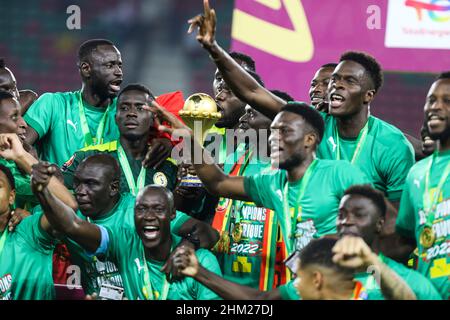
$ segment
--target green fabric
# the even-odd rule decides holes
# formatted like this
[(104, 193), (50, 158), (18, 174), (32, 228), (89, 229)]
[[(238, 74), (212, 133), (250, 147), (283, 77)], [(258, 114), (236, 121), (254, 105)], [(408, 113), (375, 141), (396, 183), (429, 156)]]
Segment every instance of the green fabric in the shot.
[(52, 255), (56, 240), (44, 231), (40, 226), (40, 221), (42, 214), (30, 216), (26, 218), (19, 224), (14, 232), (8, 234), (3, 251), (0, 257), (0, 300), (49, 300), (54, 299), (55, 295), (52, 274)]
[[(85, 148), (76, 152), (72, 156), (62, 167), (62, 171), (64, 178), (64, 182), (67, 188), (72, 189), (73, 187), (73, 176), (79, 164), (88, 157), (96, 154), (105, 153), (113, 157), (118, 160), (117, 141), (111, 141), (111, 142), (100, 145)], [(158, 184), (167, 187), (170, 191), (175, 189), (177, 178), (177, 167), (174, 163), (174, 161), (169, 158), (156, 170), (152, 168), (147, 168), (145, 183), (145, 185), (154, 184)], [(133, 174), (133, 178), (137, 181), (142, 165), (142, 160), (137, 160), (127, 155), (128, 160)], [(120, 193), (129, 193), (130, 191), (122, 166), (121, 170)]]
[[(427, 249), (422, 246), (419, 241), (419, 237), (423, 226), (426, 222), (426, 218), (423, 210), (423, 197), (425, 189), (425, 181), (426, 169), (431, 156), (420, 161), (413, 166), (406, 180), (405, 189), (402, 195), (400, 207), (396, 223), (396, 228), (399, 233), (409, 238), (415, 239), (417, 243), (419, 254), (417, 270), (422, 274), (431, 280), (444, 299), (450, 299), (450, 247), (449, 243), (450, 239), (450, 177), (447, 177), (437, 201), (437, 207), (433, 223), (433, 229), (436, 235), (436, 240), (433, 246)], [(431, 169), (430, 178), (430, 196), (433, 196), (442, 174), (450, 160), (450, 151), (446, 151), (438, 155)]]
[(7, 160), (0, 157), (0, 163), (10, 169), (15, 181), (16, 196), (15, 203), (15, 207), (27, 209), (28, 210), (39, 203), (38, 202), (31, 189), (30, 180), (30, 175), (23, 173), (17, 166), (14, 161)]
[(282, 300), (300, 300), (301, 298), (294, 284), (295, 283), (295, 279), (279, 287), (278, 288), (278, 289), (280, 292)]
[[(227, 253), (215, 253), (222, 270), (225, 279), (258, 289), (263, 290), (269, 290), (273, 288), (275, 277), (275, 268), (278, 221), (275, 214), (268, 209), (256, 206), (253, 202), (249, 202), (233, 201), (233, 206), (231, 210), (231, 216), (225, 228), (225, 232), (230, 236), (230, 251)], [(244, 177), (251, 176), (270, 170), (270, 162), (264, 162), (255, 157), (251, 157), (250, 161), (243, 174)], [(236, 220), (236, 216), (233, 210), (239, 210), (241, 218), (240, 222), (243, 228), (243, 233), (242, 238), (239, 242), (235, 242), (232, 237), (232, 233)], [(224, 167), (224, 173), (229, 174), (233, 166), (231, 159), (238, 161), (240, 153), (236, 158), (237, 151), (228, 157)], [(226, 207), (232, 199), (222, 199), (217, 208)], [(269, 235), (269, 227), (271, 227), (271, 231)]]
[[(383, 256), (382, 258), (383, 262), (399, 276), (403, 279), (415, 294), (418, 300), (440, 300), (442, 299), (440, 294), (428, 279), (416, 271), (412, 270), (401, 264), (387, 257)], [(377, 281), (371, 281), (371, 285), (364, 288), (368, 296), (368, 300), (383, 300), (385, 299), (380, 288), (377, 283)], [(367, 273), (358, 273), (354, 278), (362, 283), (368, 283), (368, 279), (374, 276)]]
[[(369, 116), (369, 130), (364, 144), (354, 165), (358, 167), (369, 179), (376, 189), (380, 190), (386, 195), (388, 199), (395, 202), (400, 200), (401, 194), (407, 174), (414, 163), (414, 151), (412, 146), (400, 130), (393, 126), (375, 117)], [(336, 124), (336, 119), (332, 116), (321, 112), (325, 122), (325, 129), (324, 136), (317, 151), (318, 158), (325, 159), (336, 159), (336, 143), (334, 135)], [(350, 161), (355, 150), (356, 146), (356, 139), (346, 139), (340, 138), (340, 147), (341, 159)]]
[[(143, 251), (143, 246), (141, 240), (137, 234), (135, 228), (116, 227), (107, 227), (109, 238), (108, 248), (106, 254), (108, 260), (115, 261), (123, 280), (125, 291), (125, 296), (131, 300), (144, 300), (145, 298), (142, 292), (144, 285), (144, 273), (142, 265), (144, 263), (142, 255)], [(205, 300), (220, 299), (217, 295), (190, 277), (186, 277), (179, 281), (171, 284), (168, 295), (168, 300)], [(162, 280), (165, 274), (159, 270), (165, 262), (153, 261), (146, 261), (150, 272), (150, 277), (153, 290), (156, 290), (155, 296), (159, 296), (162, 285)], [(200, 264), (205, 268), (221, 276), (220, 268), (215, 257), (212, 253), (204, 249), (198, 249), (196, 254)], [(181, 239), (173, 235), (173, 240), (177, 245)]]
[[(291, 238), (287, 239), (285, 234), (285, 241), (293, 241), (297, 250), (303, 249), (312, 239), (331, 234), (336, 234), (336, 222), (339, 203), (346, 189), (355, 184), (365, 184), (370, 183), (362, 172), (346, 161), (318, 160), (316, 167), (312, 174), (307, 188), (300, 202), (301, 212), (301, 220), (296, 223), (295, 241)], [(283, 200), (283, 195), (288, 173), (284, 170), (275, 170), (268, 174), (259, 174), (244, 178), (244, 186), (246, 194), (258, 205), (275, 210), (278, 219), (283, 219), (284, 215)], [(302, 180), (288, 183), (289, 205), (292, 215), (294, 206), (298, 205), (296, 201)]]
[[(24, 120), (38, 133), (40, 141), (37, 146), (39, 157), (43, 160), (55, 163), (60, 166), (78, 150), (86, 146), (82, 132), (78, 106), (79, 101), (78, 94), (78, 90), (74, 92), (50, 93), (46, 93), (40, 96), (38, 100), (34, 102), (24, 116)], [(95, 136), (100, 121), (106, 109), (101, 109), (88, 105), (86, 101), (83, 101), (88, 124), (91, 134)], [(112, 100), (114, 105), (107, 117), (104, 131), (103, 142), (107, 142), (118, 139), (119, 133), (115, 120), (116, 107), (115, 109), (116, 99)]]

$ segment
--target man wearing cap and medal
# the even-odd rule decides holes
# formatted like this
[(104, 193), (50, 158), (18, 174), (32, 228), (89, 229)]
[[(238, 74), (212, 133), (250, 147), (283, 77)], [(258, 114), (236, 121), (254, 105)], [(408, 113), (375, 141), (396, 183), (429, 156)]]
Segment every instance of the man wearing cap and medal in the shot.
[(414, 165), (408, 175), (405, 185), (396, 226), (397, 232), (403, 236), (416, 242), (419, 256), (417, 270), (431, 280), (444, 299), (449, 299), (450, 295), (450, 235), (450, 180), (449, 176), (450, 170), (450, 71), (440, 75), (432, 85), (428, 93), (424, 109), (425, 123), (431, 138), (437, 141), (437, 147), (433, 154)]

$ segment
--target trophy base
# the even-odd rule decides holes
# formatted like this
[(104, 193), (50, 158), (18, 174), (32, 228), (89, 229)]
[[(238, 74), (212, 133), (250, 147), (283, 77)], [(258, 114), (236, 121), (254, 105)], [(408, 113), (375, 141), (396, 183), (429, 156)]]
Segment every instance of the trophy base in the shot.
[(198, 176), (192, 175), (187, 175), (182, 178), (179, 185), (183, 187), (198, 187), (196, 188), (204, 187), (204, 185), (201, 181)]

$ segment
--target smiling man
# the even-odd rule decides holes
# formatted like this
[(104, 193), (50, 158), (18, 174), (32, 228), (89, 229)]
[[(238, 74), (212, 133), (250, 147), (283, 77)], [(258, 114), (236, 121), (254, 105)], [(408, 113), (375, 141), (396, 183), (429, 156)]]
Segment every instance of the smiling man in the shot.
[(155, 98), (149, 89), (142, 85), (136, 84), (132, 84), (125, 87), (119, 94), (117, 101), (117, 111), (115, 115), (116, 123), (120, 133), (119, 140), (114, 140), (110, 142), (94, 146), (89, 146), (78, 151), (64, 164), (62, 169), (65, 183), (68, 188), (72, 188), (73, 182), (73, 175), (79, 164), (86, 158), (92, 155), (100, 153), (108, 153), (119, 161), (121, 170), (121, 176), (120, 193), (128, 192), (136, 196), (140, 189), (149, 184), (158, 184), (173, 190), (176, 184), (176, 180), (177, 168), (174, 161), (170, 158), (164, 161), (158, 170), (151, 168), (147, 168), (142, 164), (152, 145), (149, 141), (154, 120), (153, 113), (143, 109), (143, 105), (149, 105)]
[(416, 163), (409, 173), (407, 178), (396, 225), (397, 232), (406, 238), (414, 240), (417, 244), (419, 256), (417, 270), (431, 280), (444, 299), (448, 299), (450, 295), (450, 254), (448, 248), (450, 237), (450, 180), (449, 176), (450, 170), (450, 71), (441, 74), (431, 86), (427, 95), (424, 111), (425, 122), (430, 138), (436, 141), (436, 148), (432, 155)]
[[(310, 84), (309, 95), (311, 103), (318, 111), (328, 112), (328, 94), (327, 92), (329, 83), (333, 72), (337, 65), (336, 63), (329, 63), (320, 67), (315, 74)], [(286, 101), (286, 99), (282, 99)]]

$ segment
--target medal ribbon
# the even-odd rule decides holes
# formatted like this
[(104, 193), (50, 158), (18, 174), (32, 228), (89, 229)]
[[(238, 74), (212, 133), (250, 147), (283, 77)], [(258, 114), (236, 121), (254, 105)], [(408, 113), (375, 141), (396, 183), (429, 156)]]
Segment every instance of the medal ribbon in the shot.
[(146, 168), (142, 166), (136, 183), (128, 160), (125, 151), (118, 140), (117, 146), (118, 158), (121, 166), (124, 172), (130, 192), (135, 196), (136, 196), (140, 189), (141, 189), (145, 186)]
[(2, 251), (3, 251), (7, 236), (8, 232), (8, 227), (7, 224), (0, 239), (0, 257), (2, 253)]
[[(156, 300), (154, 296), (150, 279), (150, 274), (145, 256), (145, 251), (146, 250), (142, 249), (142, 254), (144, 265), (144, 286), (142, 289), (142, 291), (147, 301), (148, 300)], [(167, 300), (168, 293), (170, 288), (170, 284), (167, 280), (167, 276), (163, 275), (164, 281), (160, 292), (161, 292), (160, 296), (158, 300)], [(172, 240), (171, 252), (173, 251), (174, 247), (174, 243)]]
[[(368, 119), (365, 125), (358, 135), (357, 141), (357, 145), (352, 157), (351, 162), (353, 164), (355, 163), (358, 157), (367, 137), (368, 130), (369, 118)], [(335, 126), (335, 137), (337, 149), (336, 160), (341, 160), (340, 151), (340, 139), (337, 124)]]
[(298, 218), (299, 212), (299, 204), (302, 199), (311, 176), (318, 162), (315, 158), (304, 174), (302, 178), (299, 192), (298, 192), (296, 200), (294, 204), (295, 208), (294, 213), (291, 217), (290, 211), (289, 200), (288, 196), (289, 188), (289, 183), (287, 179), (286, 181), (284, 191), (284, 196), (283, 207), (284, 217), (280, 221), (280, 225), (285, 241), (287, 252), (289, 256), (293, 250), (293, 241), (290, 240), (291, 237), (292, 239), (295, 223)]
[(81, 89), (79, 92), (79, 110), (80, 122), (82, 131), (85, 141), (85, 147), (99, 144), (103, 143), (103, 137), (105, 125), (108, 114), (112, 108), (112, 104), (110, 104), (104, 113), (99, 123), (96, 134), (95, 141), (90, 132), (90, 131), (85, 113), (82, 98)]
[(448, 163), (444, 172), (439, 181), (438, 185), (434, 194), (433, 200), (430, 199), (429, 178), (432, 166), (434, 160), (437, 156), (438, 152), (436, 150), (428, 163), (425, 179), (425, 188), (423, 198), (424, 207), (424, 211), (427, 216), (426, 221), (425, 227), (431, 227), (434, 220), (435, 212), (435, 206), (438, 200), (439, 195), (444, 184), (450, 172), (450, 163)]

